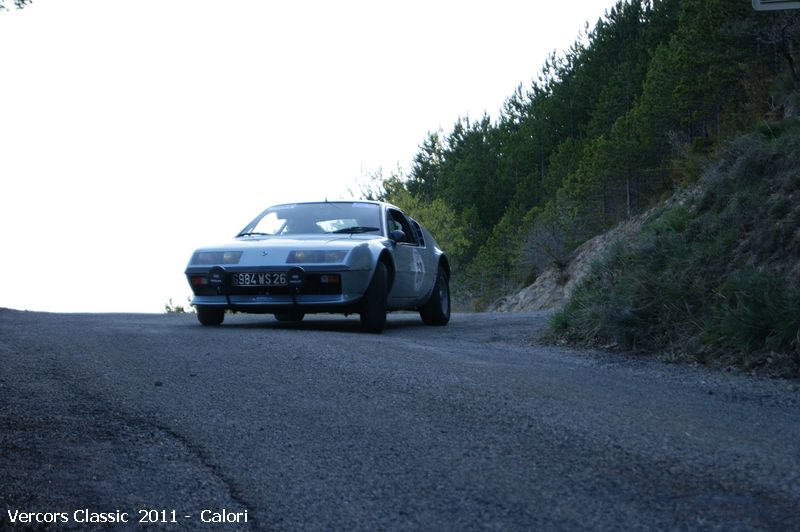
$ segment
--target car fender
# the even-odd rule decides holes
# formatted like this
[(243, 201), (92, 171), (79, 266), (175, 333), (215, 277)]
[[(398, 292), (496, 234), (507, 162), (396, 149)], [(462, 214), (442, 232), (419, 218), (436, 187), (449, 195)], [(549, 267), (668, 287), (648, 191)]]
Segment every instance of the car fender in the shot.
[[(377, 262), (384, 262), (387, 268), (388, 280), (388, 292), (390, 293), (392, 289), (394, 282), (396, 271), (395, 259), (393, 254), (386, 248), (381, 251), (375, 264), (375, 269), (377, 266)], [(374, 267), (373, 272), (374, 274)]]

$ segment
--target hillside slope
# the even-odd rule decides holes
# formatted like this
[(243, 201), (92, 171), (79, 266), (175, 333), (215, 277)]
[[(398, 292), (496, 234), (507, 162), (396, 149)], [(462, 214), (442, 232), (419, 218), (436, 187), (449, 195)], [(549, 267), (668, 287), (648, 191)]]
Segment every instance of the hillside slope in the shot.
[(546, 272), (533, 285), (497, 304), (496, 310), (559, 308), (550, 327), (555, 337), (574, 343), (612, 345), (623, 350), (669, 353), (672, 357), (750, 369), (768, 367), (774, 374), (800, 376), (800, 148), (800, 119), (793, 118), (763, 127), (760, 131), (732, 140), (705, 171), (697, 187), (587, 243), (576, 252), (566, 270), (569, 280), (559, 286), (557, 271)]

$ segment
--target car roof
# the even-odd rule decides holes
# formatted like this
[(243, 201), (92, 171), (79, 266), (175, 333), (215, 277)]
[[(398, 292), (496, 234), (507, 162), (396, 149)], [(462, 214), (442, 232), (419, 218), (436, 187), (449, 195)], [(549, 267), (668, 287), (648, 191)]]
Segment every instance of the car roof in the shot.
[(316, 201), (290, 202), (273, 205), (272, 207), (278, 207), (288, 205), (304, 205), (313, 204), (336, 203), (340, 203), (344, 204), (351, 203), (359, 203), (372, 204), (395, 209), (402, 211), (399, 207), (387, 202), (372, 200), (329, 200)]

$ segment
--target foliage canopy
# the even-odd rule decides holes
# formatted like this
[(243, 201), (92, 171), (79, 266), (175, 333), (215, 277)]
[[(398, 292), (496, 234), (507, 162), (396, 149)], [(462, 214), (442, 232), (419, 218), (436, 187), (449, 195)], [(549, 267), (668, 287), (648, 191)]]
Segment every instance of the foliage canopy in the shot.
[(482, 308), (500, 296), (531, 281), (546, 266), (565, 263), (570, 253), (583, 241), (659, 203), (676, 190), (697, 181), (705, 161), (727, 141), (759, 121), (797, 114), (799, 82), (793, 68), (800, 38), (800, 24), (788, 13), (756, 13), (747, 2), (720, 0), (620, 0), (563, 54), (551, 54), (530, 86), (519, 85), (507, 99), (498, 119), (461, 117), (449, 132), (433, 131), (422, 141), (407, 176), (393, 175), (381, 198), (419, 211), (422, 223), (430, 223), (420, 209), (425, 206), (445, 215), (450, 225), (441, 242), (457, 251), (453, 267), (456, 299), (463, 307)]

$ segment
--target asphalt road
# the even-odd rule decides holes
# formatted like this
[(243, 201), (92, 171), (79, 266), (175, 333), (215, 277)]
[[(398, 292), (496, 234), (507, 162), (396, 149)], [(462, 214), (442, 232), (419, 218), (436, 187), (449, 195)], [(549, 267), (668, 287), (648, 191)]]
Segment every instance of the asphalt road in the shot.
[[(149, 528), (190, 529), (216, 526), (202, 519), (240, 518), (220, 529), (432, 530), (641, 529), (797, 530), (800, 525), (800, 394), (796, 383), (537, 344), (535, 339), (547, 319), (545, 314), (458, 314), (447, 328), (425, 327), (414, 314), (392, 315), (384, 335), (360, 334), (357, 318), (315, 317), (298, 325), (279, 324), (269, 316), (233, 316), (220, 328), (201, 328), (191, 315), (61, 315), (0, 310), (0, 528), (21, 529), (20, 519), (57, 519), (54, 529), (139, 529), (141, 516), (161, 522)], [(86, 522), (123, 516), (130, 522), (109, 524)]]

